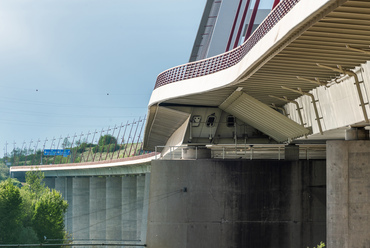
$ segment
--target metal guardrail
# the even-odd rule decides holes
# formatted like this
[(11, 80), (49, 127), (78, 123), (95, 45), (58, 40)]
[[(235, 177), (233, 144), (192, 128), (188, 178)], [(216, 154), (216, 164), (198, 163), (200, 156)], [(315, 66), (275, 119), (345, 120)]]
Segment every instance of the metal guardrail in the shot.
[(246, 41), (240, 46), (228, 52), (210, 58), (181, 65), (167, 70), (159, 74), (156, 81), (155, 89), (164, 85), (175, 82), (207, 75), (226, 69), (240, 62), (257, 43), (292, 9), (294, 5), (301, 0), (284, 0), (277, 5), (257, 28), (247, 41)]
[[(262, 159), (268, 159), (281, 160), (285, 159), (285, 145), (270, 145), (268, 144), (264, 145), (258, 144), (252, 145), (249, 144), (245, 145), (211, 145), (205, 146), (211, 150), (211, 159), (247, 159), (251, 160)], [(166, 149), (166, 152), (163, 154), (158, 153), (155, 157), (156, 160), (159, 159), (178, 160), (183, 159), (183, 154), (184, 149), (194, 148), (195, 152), (195, 155), (193, 159), (198, 159), (198, 146), (156, 146), (156, 152), (161, 149)], [(299, 159), (311, 160), (312, 159), (326, 159), (326, 145), (299, 145)]]

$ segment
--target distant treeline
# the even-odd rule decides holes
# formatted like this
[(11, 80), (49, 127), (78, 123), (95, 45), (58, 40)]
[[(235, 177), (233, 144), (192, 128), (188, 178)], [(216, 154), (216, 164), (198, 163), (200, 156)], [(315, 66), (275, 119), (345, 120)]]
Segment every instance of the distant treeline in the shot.
[(56, 155), (46, 157), (41, 149), (27, 149), (15, 148), (9, 153), (4, 156), (3, 161), (9, 166), (37, 165), (46, 164), (55, 164), (74, 163), (98, 161), (109, 160), (139, 155), (143, 153), (142, 148), (142, 142), (125, 144), (123, 139), (119, 144), (116, 138), (109, 134), (101, 136), (97, 144), (76, 141), (73, 145), (66, 137), (59, 149), (70, 150), (70, 155), (66, 156)]

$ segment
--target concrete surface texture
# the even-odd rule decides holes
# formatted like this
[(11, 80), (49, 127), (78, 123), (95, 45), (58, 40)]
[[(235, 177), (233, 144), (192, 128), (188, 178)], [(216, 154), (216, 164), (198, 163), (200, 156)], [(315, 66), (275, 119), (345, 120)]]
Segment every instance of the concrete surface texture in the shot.
[(370, 140), (346, 141), (337, 141), (327, 141), (327, 248), (334, 248), (338, 247), (345, 248), (366, 248), (370, 247), (370, 156)]
[(325, 160), (307, 161), (281, 161), (219, 160), (183, 160), (179, 161), (161, 160), (154, 160), (152, 164), (149, 205), (147, 241), (147, 248), (159, 248), (236, 247), (282, 247), (286, 248), (311, 247), (325, 240), (326, 234), (326, 171)]
[(53, 178), (49, 177), (45, 178), (46, 185), (60, 191), (69, 204), (65, 219), (66, 229), (74, 244), (83, 243), (120, 243), (124, 242), (132, 244), (143, 244), (145, 241), (146, 229), (147, 210), (149, 193), (149, 181), (150, 174), (142, 175), (114, 176), (108, 177), (104, 176), (98, 177), (63, 177)]

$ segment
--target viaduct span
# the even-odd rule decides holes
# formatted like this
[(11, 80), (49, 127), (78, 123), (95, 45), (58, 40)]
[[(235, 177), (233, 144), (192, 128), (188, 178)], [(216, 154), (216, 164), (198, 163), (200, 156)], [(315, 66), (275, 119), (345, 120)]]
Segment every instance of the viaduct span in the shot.
[[(328, 247), (370, 247), (369, 211), (370, 207), (369, 187), (370, 163), (369, 119), (370, 63), (370, 2), (365, 0), (288, 0), (274, 1), (272, 11), (264, 18), (258, 15), (260, 0), (220, 1), (208, 0), (189, 63), (166, 70), (159, 75), (148, 106), (148, 115), (145, 128), (144, 149), (160, 152), (151, 161), (127, 162), (110, 161), (111, 165), (84, 165), (80, 167), (40, 167), (46, 174), (50, 185), (61, 190), (73, 206), (72, 214), (76, 214), (76, 222), (67, 224), (72, 231), (89, 226), (80, 239), (132, 239), (151, 248), (168, 247), (312, 247), (325, 240)], [(30, 168), (12, 168), (12, 173), (20, 173)], [(135, 212), (125, 216), (127, 206)]]

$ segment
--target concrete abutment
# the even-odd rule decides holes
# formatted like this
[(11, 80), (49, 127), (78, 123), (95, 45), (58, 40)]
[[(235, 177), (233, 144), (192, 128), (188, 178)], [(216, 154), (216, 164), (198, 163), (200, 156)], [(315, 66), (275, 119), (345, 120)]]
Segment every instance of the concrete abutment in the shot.
[(325, 160), (298, 161), (270, 160), (183, 160), (179, 161), (167, 160), (152, 160), (147, 239), (147, 246), (151, 248), (160, 248), (175, 247), (180, 248), (213, 247), (311, 247), (325, 240), (326, 235)]

